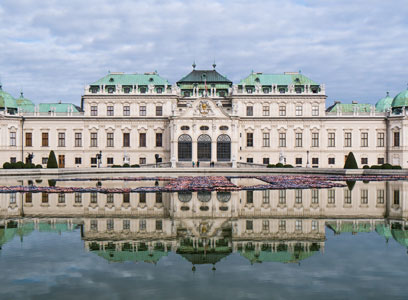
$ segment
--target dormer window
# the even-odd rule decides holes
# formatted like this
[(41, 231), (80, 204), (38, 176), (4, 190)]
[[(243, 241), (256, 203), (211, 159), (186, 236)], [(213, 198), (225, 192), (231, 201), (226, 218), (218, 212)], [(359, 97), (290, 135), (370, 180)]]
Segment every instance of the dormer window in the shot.
[(252, 89), (251, 88), (247, 88), (247, 93), (250, 94), (252, 93)]
[(113, 87), (109, 87), (108, 89), (108, 93), (113, 93), (114, 92), (114, 88)]
[(295, 90), (296, 93), (300, 94), (302, 91), (303, 90), (299, 87), (296, 87)]
[(205, 131), (209, 130), (209, 127), (207, 126), (202, 126), (201, 125), (200, 130)]
[(124, 93), (128, 93), (126, 94), (130, 93), (130, 88), (129, 87), (125, 87), (124, 89)]
[(257, 77), (255, 80), (255, 82), (259, 83), (260, 81), (261, 80)]
[(269, 92), (269, 88), (263, 88), (263, 92), (264, 94), (268, 94)]
[(181, 126), (181, 130), (188, 130), (191, 128), (189, 126), (183, 125), (185, 126)]
[(286, 93), (285, 92), (285, 88), (279, 88), (279, 92), (282, 94)]
[(190, 97), (190, 92), (189, 91), (185, 91), (184, 93), (184, 97)]
[(154, 80), (151, 76), (149, 79), (149, 82), (153, 82)]
[(160, 94), (162, 93), (162, 88), (157, 88), (157, 93)]
[(314, 93), (318, 93), (318, 88), (316, 87), (311, 87), (312, 92)]
[(220, 91), (219, 94), (220, 97), (225, 97), (225, 91)]
[(91, 92), (93, 93), (97, 93), (99, 88), (97, 87), (91, 87)]
[(109, 81), (110, 82), (114, 82), (114, 78), (110, 78)]
[(146, 94), (146, 88), (145, 87), (141, 87), (140, 89), (140, 93), (144, 94), (145, 92)]

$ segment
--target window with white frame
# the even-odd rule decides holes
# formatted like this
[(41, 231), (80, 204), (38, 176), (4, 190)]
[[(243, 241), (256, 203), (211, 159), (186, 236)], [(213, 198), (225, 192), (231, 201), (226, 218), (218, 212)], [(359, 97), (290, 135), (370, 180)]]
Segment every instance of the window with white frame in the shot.
[(16, 132), (10, 132), (10, 146), (16, 146)]
[(269, 220), (263, 220), (262, 225), (262, 230), (265, 231), (269, 231), (270, 227), (269, 226)]
[(270, 107), (268, 105), (264, 105), (263, 108), (263, 116), (269, 116), (270, 114)]
[(249, 116), (253, 116), (253, 106), (247, 106), (246, 109), (246, 115)]
[(139, 115), (142, 116), (146, 116), (146, 106), (140, 106), (139, 109)]
[(335, 133), (333, 132), (329, 132), (328, 135), (328, 147), (335, 147)]
[(264, 132), (263, 135), (263, 147), (270, 147), (270, 134), (268, 132)]
[(65, 133), (63, 132), (59, 132), (58, 135), (58, 146), (61, 147), (65, 147)]
[(98, 145), (98, 141), (97, 134), (96, 132), (92, 132), (90, 138), (90, 146), (93, 147), (97, 147)]
[(317, 132), (313, 132), (312, 135), (312, 145), (310, 146), (315, 147), (319, 147), (319, 133)]
[(328, 189), (328, 204), (335, 204), (335, 191), (334, 189), (330, 189), (329, 191)]
[(318, 229), (318, 221), (316, 220), (312, 220), (312, 231), (317, 231)]
[(301, 231), (302, 229), (302, 220), (296, 220), (295, 223), (295, 230), (297, 231)]
[(312, 108), (312, 116), (319, 116), (319, 106), (317, 105), (313, 105)]
[(280, 231), (285, 231), (286, 229), (286, 220), (279, 220), (279, 227), (278, 227)]
[(352, 147), (352, 133), (350, 132), (345, 132), (344, 135), (344, 147)]
[(263, 204), (269, 204), (270, 198), (270, 191), (268, 190), (263, 190), (262, 193)]
[(91, 116), (97, 116), (98, 114), (98, 107), (96, 105), (92, 105), (91, 108)]
[(82, 147), (82, 133), (80, 132), (75, 132), (75, 147)]
[(311, 192), (312, 193), (311, 202), (313, 204), (318, 204), (319, 202), (319, 190), (315, 189), (312, 189)]
[(279, 133), (279, 147), (286, 147), (286, 133)]
[(107, 116), (114, 116), (114, 106), (107, 106)]
[(361, 189), (361, 204), (368, 204), (368, 189)]
[(108, 132), (107, 135), (107, 147), (114, 147), (114, 133), (112, 132)]
[(361, 147), (368, 147), (368, 132), (362, 132), (361, 135)]
[(383, 132), (378, 132), (377, 135), (377, 147), (384, 147), (385, 144), (384, 140), (385, 142), (385, 133)]
[(286, 106), (282, 105), (280, 105), (279, 108), (279, 116), (286, 116)]
[(123, 115), (126, 116), (130, 116), (130, 107), (129, 105), (125, 105), (124, 107), (123, 105)]
[(384, 204), (385, 196), (385, 190), (383, 189), (378, 189), (377, 192), (377, 204)]
[(301, 105), (296, 105), (295, 111), (295, 115), (298, 116), (302, 116), (303, 114), (303, 106)]
[(347, 188), (345, 189), (344, 190), (344, 203), (347, 204), (351, 204), (352, 202), (352, 195), (351, 191)]
[(302, 147), (302, 133), (295, 133), (295, 147)]
[(279, 204), (286, 204), (286, 190), (279, 190)]
[(302, 202), (302, 200), (303, 190), (299, 189), (296, 189), (295, 192), (295, 203), (297, 204), (301, 204)]

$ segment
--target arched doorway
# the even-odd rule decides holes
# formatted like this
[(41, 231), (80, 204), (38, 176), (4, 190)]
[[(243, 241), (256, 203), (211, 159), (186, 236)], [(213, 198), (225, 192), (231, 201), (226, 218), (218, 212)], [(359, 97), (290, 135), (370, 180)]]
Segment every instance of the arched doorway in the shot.
[(185, 134), (182, 134), (178, 139), (178, 160), (181, 161), (191, 161), (192, 159), (192, 139), (189, 135)]
[(217, 137), (217, 161), (230, 161), (231, 159), (231, 139), (228, 135), (224, 134), (221, 135)]
[(199, 136), (197, 142), (197, 156), (199, 161), (211, 161), (211, 138), (210, 136), (206, 134), (203, 134)]

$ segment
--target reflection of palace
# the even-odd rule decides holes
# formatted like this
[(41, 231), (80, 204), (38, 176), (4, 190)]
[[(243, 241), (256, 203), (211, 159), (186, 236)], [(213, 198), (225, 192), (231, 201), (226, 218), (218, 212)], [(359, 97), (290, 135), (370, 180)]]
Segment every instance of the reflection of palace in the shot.
[(115, 164), (156, 164), (156, 155), (168, 166), (190, 166), (199, 160), (204, 167), (212, 162), (221, 166), (234, 166), (253, 164), (286, 163), (298, 166), (325, 167), (343, 167), (345, 156), (352, 150), (360, 166), (387, 163), (408, 167), (406, 136), (403, 131), (407, 124), (408, 91), (403, 91), (393, 98), (388, 95), (377, 102), (375, 106), (363, 103), (343, 104), (337, 101), (326, 109), (326, 95), (324, 86), (308, 78), (299, 72), (287, 72), (283, 74), (266, 74), (253, 72), (236, 84), (214, 70), (196, 70), (194, 65), (192, 71), (173, 85), (155, 72), (142, 74), (110, 73), (87, 86), (81, 100), (81, 107), (66, 103), (44, 103), (36, 105), (22, 95), (17, 100), (0, 88), (0, 165), (7, 161), (25, 160), (30, 152), (34, 154), (34, 163), (46, 165), (50, 150), (55, 150), (60, 167), (109, 167)]
[[(296, 262), (324, 250), (326, 226), (336, 233), (349, 232), (355, 233), (376, 231), (387, 239), (394, 238), (403, 246), (408, 247), (408, 211), (407, 205), (408, 182), (357, 182), (352, 189), (344, 188), (313, 190), (286, 190), (218, 192), (114, 194), (85, 193), (59, 194), (31, 193), (24, 194), (0, 194), (2, 245), (16, 235), (24, 236), (35, 229), (42, 231), (59, 231), (72, 230), (77, 226), (81, 226), (81, 232), (86, 248), (111, 261), (137, 261), (156, 262), (169, 251), (174, 251), (194, 264), (215, 263), (233, 252), (238, 252), (252, 262), (273, 261)], [(115, 183), (103, 182), (108, 185)]]

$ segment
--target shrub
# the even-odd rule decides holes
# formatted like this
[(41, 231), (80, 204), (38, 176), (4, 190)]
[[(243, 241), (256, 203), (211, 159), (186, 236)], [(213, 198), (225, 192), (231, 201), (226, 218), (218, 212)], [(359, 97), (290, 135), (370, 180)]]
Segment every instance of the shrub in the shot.
[(394, 165), (393, 164), (392, 169), (402, 169), (402, 167), (398, 165)]
[(122, 167), (126, 167), (127, 168), (131, 166), (127, 163), (126, 163), (122, 165), (124, 166)]
[(43, 168), (41, 164), (38, 164), (34, 167), (37, 168)]
[(382, 165), (381, 168), (384, 169), (392, 169), (392, 165), (388, 163), (386, 163)]
[(274, 164), (269, 164), (268, 163), (267, 168), (274, 168), (277, 166)]
[(287, 168), (294, 168), (293, 165), (287, 164), (286, 164), (282, 167)]
[(355, 158), (353, 153), (351, 152), (350, 152), (347, 157), (344, 167), (344, 169), (358, 169), (358, 166)]
[(113, 165), (110, 167), (115, 168), (120, 168), (122, 166), (118, 165)]
[(5, 162), (3, 165), (3, 169), (11, 169), (11, 164), (9, 162)]
[(51, 150), (49, 156), (47, 164), (47, 168), (58, 168), (58, 166), (56, 158), (54, 151)]
[(364, 164), (363, 169), (369, 169), (371, 168), (367, 165), (365, 165)]
[(14, 168), (17, 169), (21, 169), (25, 168), (25, 164), (21, 161), (20, 161), (16, 163)]
[(140, 168), (140, 165), (138, 164), (134, 164), (130, 166), (133, 168)]
[(371, 169), (381, 169), (381, 166), (379, 165), (373, 165), (372, 164)]
[(24, 165), (24, 169), (30, 169), (35, 168), (35, 164), (31, 163), (27, 163), (25, 164)]
[(276, 168), (282, 168), (285, 166), (281, 163), (277, 163), (276, 166)]

